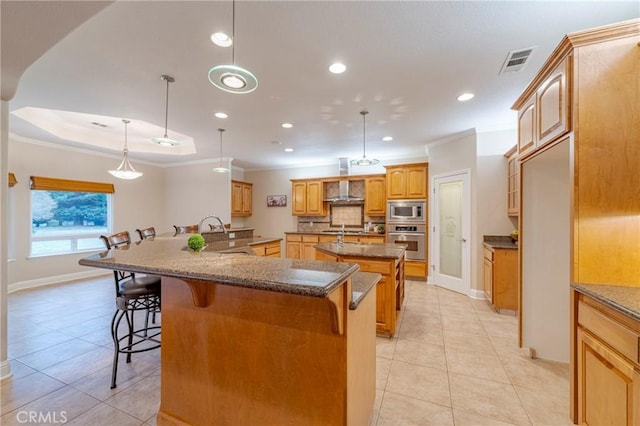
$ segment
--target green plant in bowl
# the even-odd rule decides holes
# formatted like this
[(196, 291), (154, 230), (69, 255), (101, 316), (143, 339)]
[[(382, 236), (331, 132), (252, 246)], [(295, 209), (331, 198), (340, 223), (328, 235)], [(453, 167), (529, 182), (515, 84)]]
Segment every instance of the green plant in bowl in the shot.
[(383, 224), (382, 226), (381, 224), (376, 226), (376, 230), (379, 234), (383, 234), (385, 229)]
[(189, 237), (189, 238), (187, 242), (187, 245), (191, 250), (196, 251), (201, 251), (205, 246), (206, 241), (205, 241), (204, 237), (200, 234), (194, 234)]

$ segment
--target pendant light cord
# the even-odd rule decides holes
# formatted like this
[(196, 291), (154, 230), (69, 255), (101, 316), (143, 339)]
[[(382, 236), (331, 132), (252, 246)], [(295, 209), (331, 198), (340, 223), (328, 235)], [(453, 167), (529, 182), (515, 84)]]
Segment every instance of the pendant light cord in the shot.
[(222, 167), (222, 135), (225, 130), (226, 129), (219, 128), (218, 130), (220, 134), (220, 152), (219, 165), (221, 169)]
[(233, 0), (232, 3), (232, 65), (235, 65), (235, 42), (236, 44), (235, 35), (235, 0)]
[(127, 134), (127, 129), (128, 123), (131, 121), (124, 119), (122, 120), (125, 125), (125, 140), (124, 151), (124, 155), (127, 155), (128, 151), (128, 144), (127, 139), (128, 141)]
[(362, 111), (361, 113), (363, 117), (363, 158), (366, 158), (366, 115), (369, 113), (366, 111)]
[(169, 86), (169, 78), (166, 78), (166, 95), (165, 114), (165, 129), (164, 138), (168, 138), (167, 130), (168, 126), (168, 106)]

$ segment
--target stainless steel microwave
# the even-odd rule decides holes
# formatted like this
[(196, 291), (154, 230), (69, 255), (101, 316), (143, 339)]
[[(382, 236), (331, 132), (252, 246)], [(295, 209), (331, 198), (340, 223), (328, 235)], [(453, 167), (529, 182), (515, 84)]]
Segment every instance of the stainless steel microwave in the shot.
[(387, 222), (415, 222), (426, 223), (426, 200), (394, 200), (392, 201), (388, 201), (387, 210)]

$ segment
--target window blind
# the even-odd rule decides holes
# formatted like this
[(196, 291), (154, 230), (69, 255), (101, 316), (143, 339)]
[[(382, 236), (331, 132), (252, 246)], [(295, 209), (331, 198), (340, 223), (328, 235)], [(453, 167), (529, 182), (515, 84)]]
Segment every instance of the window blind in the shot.
[(83, 181), (72, 180), (52, 178), (36, 176), (30, 176), (30, 189), (35, 190), (65, 191), (78, 192), (109, 193), (115, 193), (114, 185), (110, 183), (106, 183)]

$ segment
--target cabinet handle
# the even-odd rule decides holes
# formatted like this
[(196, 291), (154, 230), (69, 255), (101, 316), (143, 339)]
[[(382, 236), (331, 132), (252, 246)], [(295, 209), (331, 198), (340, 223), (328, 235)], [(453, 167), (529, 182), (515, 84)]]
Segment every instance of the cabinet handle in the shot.
[(462, 243), (466, 243), (467, 240), (465, 238), (461, 238), (460, 240)]

